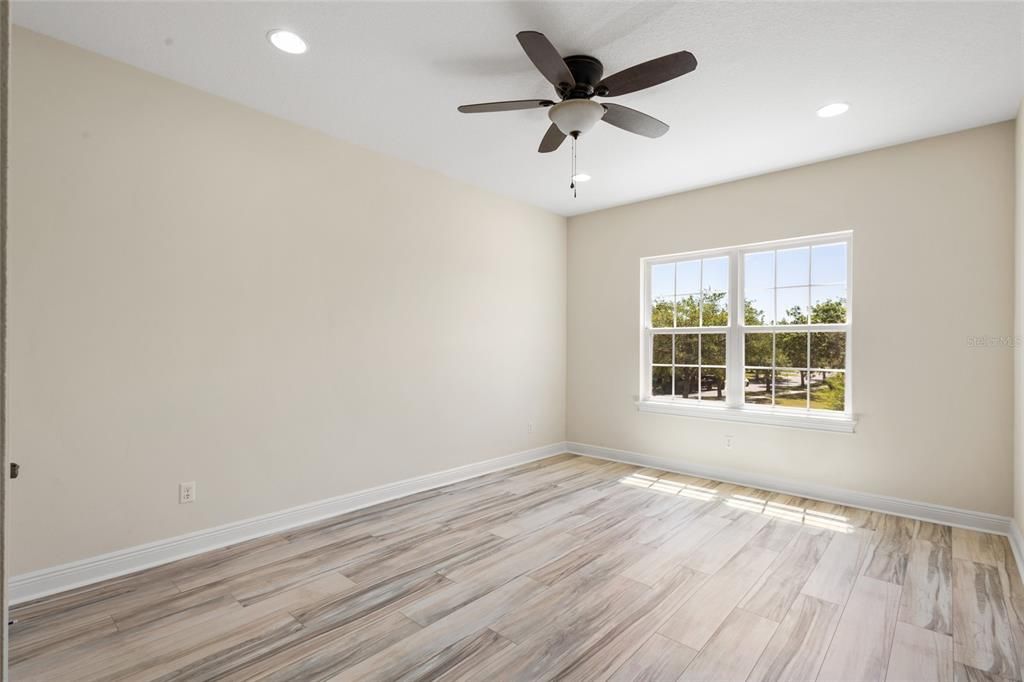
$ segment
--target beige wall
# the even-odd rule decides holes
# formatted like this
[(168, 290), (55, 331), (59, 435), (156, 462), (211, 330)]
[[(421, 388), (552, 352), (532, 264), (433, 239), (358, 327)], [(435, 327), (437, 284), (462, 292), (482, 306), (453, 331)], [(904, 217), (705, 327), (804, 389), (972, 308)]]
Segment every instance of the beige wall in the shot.
[[(566, 219), (470, 187), (26, 31), (16, 29), (14, 41), (10, 258), (10, 449), (25, 472), (12, 494), (11, 563), (15, 574), (563, 440), (564, 436)], [(197, 480), (198, 502), (178, 505), (178, 482)]]
[[(700, 464), (1005, 515), (1012, 511), (1012, 444), (1013, 354), (1008, 346), (969, 348), (968, 336), (1009, 337), (1013, 332), (1013, 122), (1000, 124), (577, 217), (569, 220), (567, 435), (571, 441), (663, 456)], [(855, 434), (798, 430), (637, 412), (640, 299), (640, 261), (643, 257), (842, 230), (854, 229), (854, 409), (860, 420)], [(726, 434), (734, 436), (731, 450), (724, 447)]]

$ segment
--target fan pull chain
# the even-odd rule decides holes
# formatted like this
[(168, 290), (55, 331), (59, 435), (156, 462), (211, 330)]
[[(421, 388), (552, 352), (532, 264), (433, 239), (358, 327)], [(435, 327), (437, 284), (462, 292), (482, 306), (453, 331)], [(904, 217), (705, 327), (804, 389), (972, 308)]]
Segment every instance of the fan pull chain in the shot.
[(575, 199), (577, 195), (576, 190), (576, 146), (577, 138), (574, 134), (572, 137), (572, 155), (571, 168), (570, 187), (573, 191), (573, 196)]

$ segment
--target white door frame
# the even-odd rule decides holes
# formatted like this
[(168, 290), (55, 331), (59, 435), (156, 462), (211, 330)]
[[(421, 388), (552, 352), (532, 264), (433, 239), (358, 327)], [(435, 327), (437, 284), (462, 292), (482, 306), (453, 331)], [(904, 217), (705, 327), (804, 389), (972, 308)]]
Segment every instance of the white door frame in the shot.
[(0, 682), (8, 680), (8, 623), (7, 554), (6, 550), (7, 528), (7, 497), (8, 463), (6, 443), (6, 417), (7, 413), (6, 366), (7, 227), (8, 209), (8, 153), (10, 37), (11, 33), (9, 0), (0, 0), (0, 617)]

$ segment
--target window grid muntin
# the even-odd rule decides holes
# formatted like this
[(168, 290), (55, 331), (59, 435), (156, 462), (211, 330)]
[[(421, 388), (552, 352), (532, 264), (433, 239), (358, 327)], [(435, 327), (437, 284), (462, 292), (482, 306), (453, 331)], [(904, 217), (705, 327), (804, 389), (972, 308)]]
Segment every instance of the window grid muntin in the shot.
[[(665, 330), (696, 329), (725, 329), (732, 326), (731, 292), (727, 281), (726, 290), (705, 288), (705, 261), (728, 257), (726, 253), (709, 253), (701, 256), (652, 261), (648, 261), (647, 291), (645, 295), (647, 302), (647, 326), (654, 329)], [(667, 299), (671, 300), (673, 327), (653, 327), (650, 314), (653, 303), (666, 298), (662, 296), (656, 298), (651, 295), (650, 269), (657, 265), (673, 265), (673, 285), (672, 294)], [(725, 294), (724, 302), (726, 307), (727, 325), (704, 325), (704, 303), (709, 294), (712, 295)], [(698, 263), (698, 283), (699, 291), (680, 292), (679, 273), (679, 264)], [(697, 325), (679, 325), (679, 312), (681, 301), (696, 297)], [(732, 263), (727, 260), (727, 278), (731, 277), (733, 268)]]
[[(697, 327), (663, 328), (647, 328), (649, 361), (647, 362), (648, 386), (648, 396), (654, 399), (689, 402), (699, 402), (704, 400), (699, 389), (696, 398), (676, 398), (676, 368), (686, 368), (697, 369), (698, 390), (702, 383), (702, 369), (724, 370), (725, 374), (725, 386), (729, 385), (728, 376), (729, 340), (730, 342), (729, 327), (715, 327), (705, 328)], [(725, 336), (725, 344), (726, 364), (703, 364), (703, 344), (700, 337), (713, 334)], [(697, 352), (698, 363), (676, 363), (676, 337), (685, 334), (698, 335)], [(654, 337), (659, 335), (669, 336), (673, 339), (671, 345), (672, 363), (653, 363), (654, 347)], [(671, 371), (671, 393), (667, 395), (663, 394), (654, 396), (652, 385), (654, 368), (665, 368)], [(722, 402), (716, 399), (711, 402)]]
[[(845, 389), (845, 377), (847, 370), (847, 357), (849, 345), (849, 330), (822, 331), (815, 329), (815, 325), (801, 325), (813, 328), (809, 330), (794, 330), (791, 325), (776, 325), (771, 327), (759, 326), (745, 329), (743, 333), (744, 343), (743, 367), (744, 377), (744, 389), (746, 389), (746, 371), (755, 370), (770, 372), (772, 406), (784, 409), (811, 410), (822, 412), (837, 412), (839, 411), (811, 407), (813, 372), (833, 374), (842, 374), (844, 378), (844, 413), (848, 393)], [(840, 368), (821, 367), (813, 365), (813, 337), (814, 333), (840, 333), (844, 334), (843, 351), (844, 366)], [(806, 383), (804, 390), (806, 408), (777, 404), (777, 392), (778, 384), (777, 375), (781, 372), (791, 372), (806, 373)], [(806, 345), (804, 351), (806, 358), (806, 366), (797, 366), (792, 364), (778, 365), (778, 348), (777, 339), (779, 335), (789, 333), (806, 334)], [(753, 334), (771, 335), (771, 365), (755, 365), (747, 364), (746, 345), (746, 337)], [(743, 405), (757, 405), (758, 403), (748, 402), (748, 392), (744, 390)]]

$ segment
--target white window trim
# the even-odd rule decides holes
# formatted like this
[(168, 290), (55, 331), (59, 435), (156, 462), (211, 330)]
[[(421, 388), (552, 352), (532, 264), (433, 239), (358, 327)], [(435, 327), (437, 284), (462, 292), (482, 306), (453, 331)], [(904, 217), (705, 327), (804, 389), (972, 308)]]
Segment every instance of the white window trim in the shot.
[[(638, 410), (642, 412), (831, 431), (850, 432), (855, 431), (856, 419), (853, 411), (853, 346), (852, 342), (853, 300), (852, 261), (853, 231), (842, 231), (814, 236), (755, 243), (723, 248), (645, 258), (641, 260), (640, 375)], [(831, 412), (806, 408), (752, 405), (743, 404), (744, 392), (735, 388), (744, 386), (744, 363), (734, 361), (744, 355), (744, 331), (773, 330), (773, 326), (745, 327), (742, 304), (744, 289), (739, 263), (741, 256), (751, 251), (821, 245), (846, 241), (847, 247), (847, 320), (845, 324), (823, 324), (785, 325), (785, 331), (845, 331), (847, 335), (845, 381), (845, 412)], [(655, 264), (716, 256), (729, 256), (729, 280), (728, 305), (730, 313), (728, 327), (702, 327), (703, 332), (725, 332), (727, 336), (727, 361), (725, 398), (723, 402), (686, 399), (665, 399), (652, 397), (651, 358), (653, 333), (673, 333), (677, 328), (652, 328), (650, 320), (651, 309), (650, 290), (651, 266)]]

